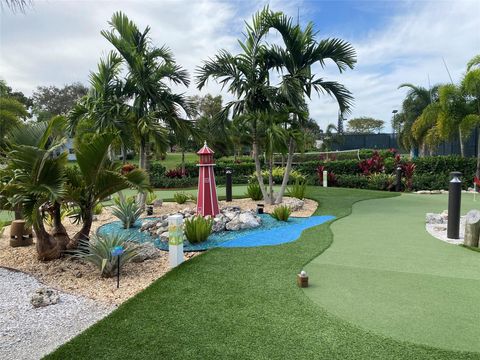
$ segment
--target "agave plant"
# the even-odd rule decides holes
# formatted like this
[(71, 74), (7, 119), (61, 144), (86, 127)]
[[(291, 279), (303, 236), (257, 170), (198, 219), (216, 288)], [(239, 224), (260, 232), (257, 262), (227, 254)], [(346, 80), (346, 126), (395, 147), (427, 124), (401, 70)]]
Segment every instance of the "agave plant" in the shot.
[(206, 218), (200, 215), (199, 215), (189, 218), (191, 219), (185, 219), (184, 225), (184, 229), (185, 235), (189, 242), (193, 244), (200, 243), (206, 240), (211, 233), (212, 228), (213, 224), (213, 218)]
[(307, 186), (306, 188), (307, 185), (305, 181), (296, 180), (294, 184), (290, 187), (287, 190), (287, 195), (291, 197), (294, 197), (298, 199), (303, 200), (305, 197)]
[(263, 199), (263, 197), (261, 189), (259, 184), (253, 182), (249, 184), (247, 188), (247, 194), (245, 194), (253, 200), (256, 201)]
[(120, 268), (125, 264), (132, 260), (138, 253), (138, 245), (135, 243), (128, 240), (127, 236), (117, 233), (110, 234), (94, 236), (88, 241), (80, 241), (78, 248), (72, 252), (73, 256), (84, 260), (93, 264), (100, 269), (102, 277), (111, 277), (117, 274), (117, 257), (112, 255), (112, 250), (117, 247), (123, 247), (123, 252), (119, 257), (120, 264)]
[(174, 199), (178, 204), (182, 204), (186, 203), (189, 199), (191, 197), (184, 192), (176, 192), (174, 195)]
[(123, 198), (125, 197), (121, 196), (114, 199), (115, 205), (112, 209), (112, 214), (118, 218), (122, 222), (125, 229), (128, 229), (133, 226), (140, 216), (142, 212), (142, 210), (139, 206), (136, 201), (133, 197)]

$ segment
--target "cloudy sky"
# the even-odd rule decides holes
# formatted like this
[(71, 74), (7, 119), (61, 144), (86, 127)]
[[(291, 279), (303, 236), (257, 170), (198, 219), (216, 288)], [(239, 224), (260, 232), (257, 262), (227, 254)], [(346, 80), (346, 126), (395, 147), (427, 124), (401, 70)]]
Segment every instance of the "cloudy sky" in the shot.
[[(340, 74), (330, 63), (325, 69), (315, 68), (318, 77), (341, 82), (351, 90), (355, 98), (355, 106), (349, 118), (359, 116), (370, 116), (384, 120), (390, 124), (392, 110), (400, 107), (405, 90), (397, 90), (398, 85), (404, 82), (425, 86), (450, 81), (443, 58), (454, 81), (458, 81), (464, 71), (466, 62), (480, 51), (480, 0), (420, 1), (364, 1), (282, 0), (260, 1), (246, 0), (228, 1), (192, 0), (137, 0), (123, 1), (75, 0), (49, 1), (33, 0), (33, 7), (22, 14), (14, 14), (6, 8), (2, 9), (0, 28), (0, 77), (16, 90), (21, 90), (29, 96), (38, 85), (62, 85), (77, 81), (88, 84), (89, 71), (94, 70), (99, 57), (112, 49), (99, 32), (108, 28), (108, 21), (114, 11), (122, 10), (141, 28), (150, 25), (152, 41), (159, 46), (165, 44), (171, 48), (180, 64), (188, 69), (193, 79), (196, 66), (222, 49), (238, 52), (237, 39), (241, 38), (245, 20), (249, 20), (253, 13), (268, 3), (273, 10), (286, 12), (298, 19), (303, 25), (312, 20), (318, 33), (318, 38), (337, 37), (350, 41), (357, 51), (358, 61), (356, 69)], [(315, 97), (310, 100), (310, 113), (323, 129), (330, 122), (336, 123), (337, 107), (334, 101), (325, 96)], [(202, 93), (222, 94), (227, 100), (231, 97), (213, 82)], [(192, 85), (187, 89), (177, 89), (193, 95), (200, 92)], [(273, 34), (270, 41), (276, 40)]]

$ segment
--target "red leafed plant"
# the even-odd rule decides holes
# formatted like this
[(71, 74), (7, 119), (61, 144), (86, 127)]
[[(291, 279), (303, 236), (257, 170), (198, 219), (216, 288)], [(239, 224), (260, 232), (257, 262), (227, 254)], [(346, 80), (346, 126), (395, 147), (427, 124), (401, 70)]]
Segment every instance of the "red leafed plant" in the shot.
[(476, 186), (478, 191), (480, 188), (480, 180), (479, 178), (475, 176), (474, 179), (474, 183)]
[(409, 162), (403, 165), (403, 172), (405, 176), (407, 189), (410, 191), (412, 190), (413, 184), (413, 177), (415, 170), (416, 166), (414, 163), (410, 162)]
[(383, 158), (379, 155), (378, 151), (374, 151), (374, 152), (370, 158), (364, 160), (359, 163), (359, 166), (362, 171), (363, 175), (369, 175), (373, 173), (379, 173), (384, 171), (384, 162)]
[[(327, 182), (329, 186), (333, 186), (335, 185), (337, 181), (336, 176), (333, 172), (328, 172), (327, 170)], [(319, 179), (319, 183), (322, 184), (323, 182), (323, 171), (327, 169), (324, 168), (326, 167), (321, 165), (317, 167), (317, 172)]]
[(121, 174), (124, 175), (125, 175), (136, 169), (136, 166), (134, 164), (128, 163), (126, 164), (124, 164), (121, 169)]
[(186, 176), (187, 174), (187, 172), (182, 170), (181, 168), (177, 168), (175, 169), (171, 169), (165, 172), (165, 176), (169, 178), (181, 178)]

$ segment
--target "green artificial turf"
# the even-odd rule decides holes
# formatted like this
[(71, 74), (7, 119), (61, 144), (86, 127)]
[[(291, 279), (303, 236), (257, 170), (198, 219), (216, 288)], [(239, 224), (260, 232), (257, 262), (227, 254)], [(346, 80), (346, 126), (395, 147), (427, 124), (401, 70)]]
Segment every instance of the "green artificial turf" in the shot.
[[(330, 246), (333, 236), (327, 223), (305, 231), (298, 241), (278, 246), (256, 248), (214, 249), (192, 259), (167, 274), (144, 291), (120, 306), (116, 311), (49, 355), (48, 359), (302, 359), (478, 359), (478, 354), (454, 352), (398, 341), (366, 331), (331, 314), (314, 303), (296, 284), (296, 275), (302, 267)], [(338, 188), (327, 189), (310, 187), (310, 196), (321, 203), (316, 214), (329, 214), (339, 217), (348, 215), (354, 201), (392, 196), (388, 193)]]
[[(305, 293), (321, 306), (336, 315), (361, 327), (398, 339), (456, 350), (480, 351), (480, 311), (476, 311), (480, 300), (480, 254), (463, 247), (447, 244), (432, 237), (425, 231), (425, 212), (440, 212), (447, 207), (447, 195), (419, 195), (407, 194), (396, 198), (368, 201), (355, 204), (352, 215), (335, 222), (332, 226), (334, 241), (331, 247), (306, 267), (312, 279), (312, 285)], [(464, 194), (462, 214), (473, 208), (479, 208), (480, 203), (474, 203), (472, 194)]]

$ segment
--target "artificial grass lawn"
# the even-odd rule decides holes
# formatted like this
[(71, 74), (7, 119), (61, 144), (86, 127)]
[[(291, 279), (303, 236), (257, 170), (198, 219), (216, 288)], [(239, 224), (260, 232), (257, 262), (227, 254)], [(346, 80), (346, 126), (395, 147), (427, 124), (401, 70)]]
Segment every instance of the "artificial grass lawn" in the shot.
[[(47, 357), (49, 359), (311, 359), (473, 359), (479, 355), (449, 351), (394, 340), (363, 330), (340, 319), (313, 303), (295, 283), (296, 275), (304, 265), (328, 248), (332, 241), (332, 236), (328, 223), (304, 231), (301, 238), (295, 242), (278, 246), (254, 248), (213, 249), (181, 265), (154, 283), (143, 292), (126, 302), (110, 315)], [(316, 215), (328, 214), (340, 217), (348, 215), (354, 201), (392, 196), (388, 193), (361, 190), (309, 187), (311, 197), (321, 203)]]
[[(448, 244), (435, 239), (425, 231), (425, 212), (440, 212), (447, 207), (447, 195), (423, 195), (405, 194), (400, 197), (362, 202), (354, 205), (352, 215), (334, 223), (331, 228), (334, 235), (334, 242), (328, 250), (307, 266), (314, 285), (305, 291), (316, 303), (342, 318), (367, 329), (396, 338), (456, 350), (480, 351), (480, 313), (477, 309), (480, 299), (480, 254), (465, 248)], [(463, 214), (474, 208), (479, 208), (480, 203), (474, 203), (472, 194), (462, 194)]]

